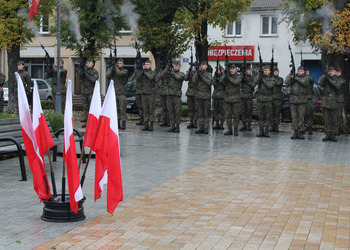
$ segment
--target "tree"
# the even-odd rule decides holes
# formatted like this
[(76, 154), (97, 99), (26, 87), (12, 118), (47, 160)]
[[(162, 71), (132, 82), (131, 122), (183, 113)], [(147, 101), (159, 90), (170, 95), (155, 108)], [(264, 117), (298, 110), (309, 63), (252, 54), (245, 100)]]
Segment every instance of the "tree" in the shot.
[[(17, 63), (20, 58), (20, 49), (23, 44), (29, 43), (34, 36), (34, 24), (29, 25), (28, 0), (0, 0), (0, 49), (6, 48), (8, 57), (9, 95), (8, 112), (17, 112), (17, 100), (13, 97), (17, 90), (16, 87), (17, 86), (14, 74), (17, 69)], [(41, 1), (38, 7), (38, 13), (49, 15), (52, 11), (54, 4), (54, 0), (41, 0)], [(38, 23), (40, 19), (39, 15), (34, 16), (34, 22)]]

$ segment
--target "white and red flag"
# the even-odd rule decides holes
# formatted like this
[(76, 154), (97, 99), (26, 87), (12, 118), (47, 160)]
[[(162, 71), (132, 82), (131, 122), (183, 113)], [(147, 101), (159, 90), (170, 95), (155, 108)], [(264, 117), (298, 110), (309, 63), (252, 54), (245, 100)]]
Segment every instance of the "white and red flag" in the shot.
[(29, 8), (30, 20), (31, 22), (35, 14), (36, 15), (37, 13), (37, 7), (40, 1), (41, 0), (29, 0)]
[(79, 212), (78, 211), (78, 203), (83, 197), (82, 189), (81, 189), (79, 173), (76, 151), (73, 129), (72, 103), (71, 81), (68, 79), (68, 83), (66, 95), (66, 101), (64, 119), (64, 141), (63, 158), (66, 163), (68, 180), (69, 198), (71, 210), (75, 213)]
[(96, 174), (95, 178), (102, 178), (100, 179), (95, 180), (95, 189), (96, 187), (96, 182), (100, 183), (103, 177), (106, 177), (106, 169), (107, 171), (107, 212), (112, 214), (119, 202), (123, 200), (122, 178), (121, 173), (121, 166), (119, 145), (118, 122), (115, 91), (114, 88), (114, 82), (111, 81), (107, 92), (99, 119), (99, 126), (95, 142), (94, 141), (93, 149), (98, 153), (100, 153), (103, 168), (97, 169), (96, 167)]
[(38, 81), (34, 80), (33, 91), (33, 127), (35, 134), (35, 135), (39, 149), (40, 154), (42, 158), (45, 153), (54, 146), (54, 143), (44, 115), (43, 112), (41, 105), (37, 82)]
[(18, 104), (20, 124), (21, 124), (22, 134), (24, 144), (26, 151), (29, 164), (31, 170), (33, 175), (33, 181), (34, 189), (38, 195), (40, 199), (45, 200), (49, 200), (51, 196), (50, 187), (48, 181), (47, 175), (45, 169), (45, 165), (43, 159), (40, 154), (39, 148), (36, 140), (32, 122), (28, 102), (22, 80), (18, 73), (15, 74), (17, 81)]

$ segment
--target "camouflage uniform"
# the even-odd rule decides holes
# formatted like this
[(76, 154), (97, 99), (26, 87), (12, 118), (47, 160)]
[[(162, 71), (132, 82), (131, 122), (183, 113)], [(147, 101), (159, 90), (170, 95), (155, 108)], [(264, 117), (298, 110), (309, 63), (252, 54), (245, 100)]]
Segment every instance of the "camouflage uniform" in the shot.
[(211, 92), (212, 78), (211, 73), (205, 70), (206, 71), (204, 71), (200, 69), (195, 71), (192, 81), (196, 82), (197, 90), (196, 99), (198, 115), (198, 129), (195, 133), (201, 133), (208, 134), (210, 120)]
[[(31, 78), (28, 72), (24, 70), (18, 70), (17, 72), (20, 76), (22, 80), (23, 84), (25, 88), (26, 95), (28, 99), (28, 102), (31, 106), (32, 102), (32, 90), (33, 84), (32, 86)], [(16, 84), (14, 99), (15, 97), (16, 103), (18, 99), (17, 92), (17, 86)], [(16, 83), (17, 85), (17, 82)]]
[(167, 103), (168, 88), (169, 78), (168, 72), (165, 67), (165, 69), (160, 70), (158, 74), (157, 73), (157, 78), (156, 82), (161, 81), (160, 87), (159, 87), (158, 91), (160, 98), (160, 103), (162, 111), (161, 115), (161, 119), (162, 123), (159, 125), (163, 126), (167, 126), (169, 121)]
[[(239, 120), (241, 104), (240, 89), (242, 81), (242, 77), (237, 75), (237, 73), (233, 74), (234, 75), (225, 73), (220, 76), (220, 81), (225, 87), (225, 100), (224, 98), (225, 106), (225, 117), (228, 128), (228, 131), (223, 134), (226, 135), (232, 135), (232, 123), (234, 126), (234, 132), (237, 137), (238, 133), (238, 128), (240, 120)], [(233, 123), (232, 121), (233, 118)]]
[(254, 77), (251, 75), (246, 75), (243, 79), (241, 85), (241, 109), (243, 126), (240, 130), (246, 130), (251, 131), (252, 116), (253, 102), (253, 92), (259, 78), (258, 77)]
[(4, 94), (3, 87), (5, 80), (5, 76), (4, 74), (0, 72), (0, 112), (1, 114), (4, 110)]
[[(192, 72), (188, 71), (185, 76), (184, 80), (187, 81), (188, 81), (188, 88), (186, 92), (187, 99), (187, 103), (189, 110), (190, 124), (186, 127), (189, 128), (195, 128), (197, 127), (196, 124), (198, 113), (197, 115), (196, 106), (196, 100), (195, 96), (197, 92), (196, 84), (193, 80), (193, 76), (194, 72), (190, 73)], [(190, 74), (192, 74), (192, 75), (190, 78)]]
[(170, 66), (167, 66), (163, 71), (163, 75), (167, 77), (168, 79), (168, 89), (167, 108), (168, 112), (169, 120), (171, 127), (168, 131), (171, 132), (180, 132), (179, 126), (181, 122), (181, 109), (182, 103), (181, 98), (182, 92), (181, 90), (185, 74), (181, 72), (178, 70), (176, 71), (170, 68)]
[[(60, 83), (61, 103), (61, 111), (63, 114), (65, 109), (66, 95), (66, 86), (67, 70), (62, 67), (64, 66), (61, 66), (60, 69)], [(57, 84), (57, 66), (51, 66), (53, 67), (49, 67), (49, 68), (45, 75), (46, 78), (52, 78), (52, 99), (54, 106), (56, 106), (56, 102)]]
[(224, 129), (225, 111), (224, 103), (225, 93), (225, 87), (221, 81), (220, 83), (220, 75), (217, 75), (215, 80), (213, 81), (214, 85), (214, 89), (212, 97), (213, 98), (212, 102), (213, 110), (213, 119), (216, 125), (212, 128), (214, 129)]
[(304, 73), (300, 76), (296, 75), (295, 77), (291, 74), (287, 75), (286, 82), (291, 88), (290, 94), (290, 98), (292, 121), (292, 126), (294, 133), (291, 139), (304, 139), (305, 123), (305, 115), (307, 102), (307, 98), (308, 90), (310, 83), (310, 77)]
[(273, 108), (272, 115), (272, 122), (270, 131), (273, 132), (279, 132), (279, 128), (278, 127), (280, 123), (280, 119), (282, 104), (282, 92), (283, 78), (278, 76), (274, 76), (276, 80), (276, 81), (273, 87), (273, 95), (272, 110)]
[(81, 80), (81, 92), (83, 108), (83, 116), (84, 120), (87, 120), (89, 112), (89, 109), (93, 92), (95, 84), (99, 77), (97, 70), (92, 67), (84, 67), (84, 69), (80, 70), (78, 78)]
[(273, 87), (276, 83), (276, 80), (274, 76), (269, 75), (265, 75), (261, 73), (259, 73), (259, 81), (257, 93), (257, 110), (259, 121), (259, 126), (260, 132), (257, 137), (269, 137), (268, 130), (269, 127), (272, 123), (272, 117)]
[(310, 82), (307, 89), (308, 89), (307, 98), (306, 108), (305, 119), (305, 123), (309, 134), (312, 134), (313, 118), (314, 109), (313, 100), (313, 92), (314, 78), (310, 76), (309, 75)]
[(126, 128), (126, 121), (127, 117), (126, 112), (127, 107), (126, 90), (126, 86), (128, 79), (129, 74), (128, 70), (123, 67), (117, 67), (116, 65), (112, 65), (106, 72), (106, 76), (109, 81), (112, 80), (114, 81), (114, 85), (116, 98), (117, 109), (118, 119), (118, 123), (119, 125), (121, 120), (121, 125), (120, 127), (122, 130)]
[(139, 118), (140, 118), (139, 122), (136, 123), (136, 125), (142, 125), (143, 123), (143, 117), (142, 100), (142, 83), (140, 77), (138, 80), (136, 77), (136, 69), (131, 77), (131, 79), (135, 79), (136, 84), (135, 95), (135, 102), (137, 106), (138, 110)]
[(155, 102), (155, 94), (156, 76), (156, 72), (150, 69), (146, 69), (140, 70), (141, 69), (136, 69), (136, 79), (140, 79), (141, 80), (142, 90), (142, 103), (144, 115), (143, 114), (144, 119), (145, 127), (142, 128), (142, 130), (148, 130), (153, 131), (154, 116)]
[(345, 103), (344, 100), (344, 94), (345, 92), (343, 87), (345, 87), (346, 81), (344, 77), (340, 76), (341, 77), (337, 77), (337, 82), (339, 82), (340, 83), (342, 87), (339, 89), (338, 94), (338, 103), (337, 108), (338, 116), (337, 114), (338, 128), (338, 132), (341, 133), (341, 132), (345, 133), (345, 129), (346, 130), (343, 124), (343, 112)]

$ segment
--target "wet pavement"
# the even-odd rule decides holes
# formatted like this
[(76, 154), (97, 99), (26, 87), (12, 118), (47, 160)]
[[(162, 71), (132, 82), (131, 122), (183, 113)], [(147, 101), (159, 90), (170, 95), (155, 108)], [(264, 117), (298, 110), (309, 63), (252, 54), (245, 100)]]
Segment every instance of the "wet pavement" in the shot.
[[(69, 223), (55, 223), (45, 222), (40, 219), (43, 207), (34, 191), (29, 167), (26, 161), (28, 182), (19, 181), (20, 171), (17, 158), (1, 161), (0, 204), (2, 211), (0, 215), (0, 249), (31, 249), (36, 247), (62, 249), (68, 248), (111, 249), (118, 247), (126, 249), (170, 248), (201, 249), (251, 248), (322, 248), (350, 247), (348, 238), (349, 233), (350, 149), (349, 136), (340, 136), (337, 143), (331, 142), (322, 142), (323, 133), (306, 134), (306, 140), (291, 140), (292, 131), (289, 130), (289, 124), (282, 125), (280, 134), (271, 133), (271, 138), (256, 138), (257, 128), (250, 132), (239, 133), (239, 137), (223, 135), (223, 131), (211, 131), (209, 135), (197, 135), (182, 124), (180, 133), (168, 133), (166, 128), (161, 128), (156, 124), (154, 132), (142, 132), (140, 127), (133, 125), (135, 121), (127, 123), (127, 130), (120, 132), (121, 153), (124, 200), (117, 208), (113, 216), (106, 213), (106, 192), (97, 202), (93, 202), (93, 167), (89, 167), (83, 190), (86, 200), (84, 204), (86, 217), (84, 221)], [(58, 190), (61, 191), (62, 158), (58, 156), (58, 161), (54, 165)], [(75, 127), (80, 129), (78, 122)]]

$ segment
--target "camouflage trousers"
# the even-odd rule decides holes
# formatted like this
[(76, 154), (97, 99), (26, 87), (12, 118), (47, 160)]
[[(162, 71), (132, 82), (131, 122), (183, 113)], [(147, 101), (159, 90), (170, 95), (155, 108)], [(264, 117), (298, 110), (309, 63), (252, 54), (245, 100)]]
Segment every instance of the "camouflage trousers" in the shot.
[(267, 127), (271, 126), (272, 122), (272, 101), (258, 101), (257, 104), (257, 112), (259, 120), (259, 127)]
[(167, 103), (168, 96), (166, 95), (160, 95), (160, 104), (162, 111), (161, 116), (161, 120), (163, 123), (167, 123), (169, 119), (168, 114), (168, 101)]
[(87, 119), (88, 117), (90, 105), (91, 103), (92, 93), (82, 93), (81, 95), (82, 99), (83, 111), (83, 119)]
[(337, 119), (338, 123), (337, 127), (340, 128), (342, 128), (342, 130), (345, 130), (343, 123), (343, 116), (344, 102), (338, 102), (337, 109), (337, 114), (338, 112)]
[(142, 99), (142, 95), (140, 94), (136, 94), (135, 97), (135, 101), (138, 108), (138, 111), (140, 119), (143, 119), (143, 112)]
[(178, 96), (169, 95), (167, 99), (167, 106), (169, 121), (171, 125), (180, 124), (181, 122), (181, 109), (182, 103), (181, 98), (182, 97)]
[(153, 94), (148, 95), (146, 94), (147, 95), (142, 95), (142, 103), (143, 109), (144, 121), (145, 123), (150, 122), (154, 122), (154, 118), (155, 100), (155, 95)]
[(282, 100), (278, 99), (274, 100), (273, 99), (272, 106), (272, 124), (274, 124), (279, 125), (280, 123), (281, 117), (280, 119), (281, 114), (282, 102)]
[(220, 121), (223, 125), (225, 118), (225, 106), (224, 99), (213, 98), (212, 102), (213, 112), (213, 119), (217, 124)]
[(306, 104), (305, 119), (305, 123), (307, 127), (307, 128), (311, 128), (313, 125), (313, 111), (314, 113), (313, 101), (312, 99), (308, 99)]
[(198, 115), (198, 122), (197, 120), (198, 126), (199, 126), (205, 129), (207, 129), (209, 128), (210, 118), (209, 114), (210, 112), (210, 108), (211, 104), (209, 99), (196, 99), (196, 103)]
[[(238, 128), (240, 121), (239, 117), (240, 115), (241, 103), (239, 102), (234, 102), (236, 103), (230, 102), (225, 102), (225, 117), (227, 125), (229, 128), (232, 127), (232, 123), (236, 129), (237, 128)], [(232, 121), (233, 119), (233, 123)]]
[(306, 103), (297, 103), (295, 104), (291, 103), (290, 107), (292, 119), (292, 129), (294, 130), (301, 131), (305, 131), (305, 121)]
[(126, 121), (127, 116), (126, 115), (127, 102), (126, 95), (116, 95), (117, 110), (118, 118), (119, 121)]
[(250, 124), (252, 122), (252, 118), (253, 100), (251, 99), (241, 99), (241, 106), (242, 122), (248, 122)]
[(336, 109), (333, 109), (323, 108), (323, 114), (325, 126), (325, 132), (328, 133), (336, 133), (338, 132), (339, 118), (338, 113)]
[(196, 108), (196, 100), (194, 96), (187, 96), (187, 103), (189, 110), (189, 114), (190, 120), (194, 120), (193, 121), (197, 119)]

